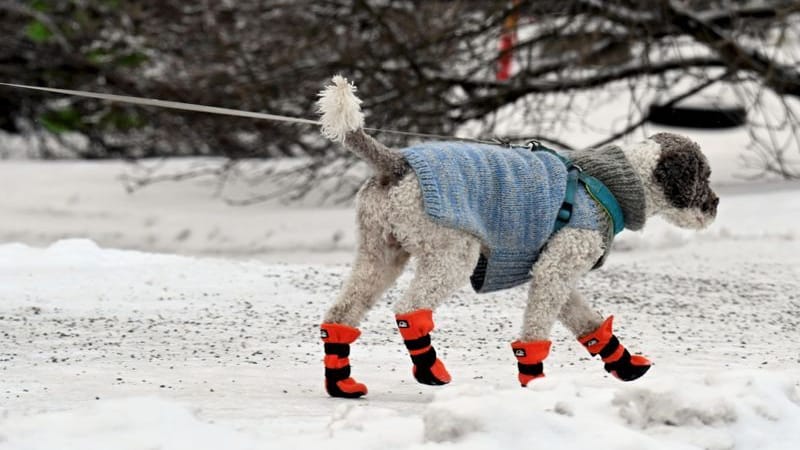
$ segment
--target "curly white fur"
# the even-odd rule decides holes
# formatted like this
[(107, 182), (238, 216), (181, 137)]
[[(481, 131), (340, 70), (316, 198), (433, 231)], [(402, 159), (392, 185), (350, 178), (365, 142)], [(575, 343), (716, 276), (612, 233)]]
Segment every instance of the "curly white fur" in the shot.
[(347, 133), (362, 128), (364, 121), (364, 116), (360, 108), (361, 100), (355, 95), (356, 87), (341, 75), (337, 75), (332, 78), (332, 83), (324, 88), (317, 103), (317, 110), (321, 114), (322, 134), (326, 137), (337, 142), (343, 142)]
[(432, 221), (422, 207), (422, 195), (416, 175), (409, 174), (395, 186), (388, 189), (372, 178), (360, 189), (357, 200), (357, 213), (359, 232), (359, 246), (352, 272), (336, 302), (327, 312), (324, 321), (344, 324), (356, 327), (380, 295), (398, 278), (411, 255), (417, 257), (417, 269), (409, 288), (395, 306), (395, 312), (399, 314), (407, 313), (420, 309), (434, 309), (454, 291), (468, 282), (470, 274), (480, 253), (480, 243), (477, 238), (461, 231), (444, 227)]
[[(604, 252), (604, 237), (600, 232), (592, 230), (565, 228), (550, 239), (531, 270), (532, 280), (529, 286), (529, 295), (520, 336), (521, 341), (535, 341), (550, 340), (552, 326), (559, 316), (578, 280), (589, 271)], [(591, 328), (579, 332), (584, 333), (591, 331), (601, 323), (598, 315), (597, 322), (588, 324)]]
[[(371, 179), (360, 190), (357, 201), (357, 213), (360, 242), (353, 270), (336, 302), (327, 312), (324, 321), (356, 327), (383, 292), (398, 278), (411, 255), (418, 260), (412, 283), (394, 307), (396, 313), (401, 314), (421, 309), (435, 309), (453, 292), (466, 284), (480, 254), (480, 241), (468, 233), (436, 224), (424, 211), (421, 192), (416, 175), (410, 173), (396, 185), (388, 188)], [(591, 331), (603, 321), (601, 317), (566, 301), (577, 280), (586, 273), (603, 253), (603, 236), (600, 232), (566, 228), (550, 241), (532, 270), (533, 278), (520, 337), (524, 340), (546, 340), (556, 319), (567, 322), (574, 317), (561, 311), (567, 304), (577, 316), (567, 325), (577, 336)]]

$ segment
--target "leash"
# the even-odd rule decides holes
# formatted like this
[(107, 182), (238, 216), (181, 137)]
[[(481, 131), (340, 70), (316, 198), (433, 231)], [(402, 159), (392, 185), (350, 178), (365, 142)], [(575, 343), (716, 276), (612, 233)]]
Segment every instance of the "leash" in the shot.
[[(0, 82), (0, 86), (53, 93), (71, 96), (97, 99), (114, 102), (178, 110), (248, 118), (254, 119), (314, 125), (321, 126), (321, 121), (275, 114), (263, 113), (173, 101), (123, 95), (100, 93), (88, 91), (53, 88)], [(488, 140), (403, 131), (378, 128), (363, 128), (367, 131), (386, 133), (412, 137), (441, 140), (452, 140), (475, 143), (495, 145), (511, 146), (511, 144), (500, 139)]]

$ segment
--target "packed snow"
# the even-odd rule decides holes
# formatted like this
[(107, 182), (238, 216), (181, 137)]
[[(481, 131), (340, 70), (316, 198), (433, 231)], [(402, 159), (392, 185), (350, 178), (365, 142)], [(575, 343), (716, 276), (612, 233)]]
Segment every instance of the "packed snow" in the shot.
[(655, 365), (643, 379), (625, 384), (609, 376), (562, 327), (555, 327), (553, 352), (546, 362), (547, 377), (522, 390), (516, 380), (516, 364), (509, 346), (520, 326), (526, 288), (479, 296), (463, 288), (437, 312), (434, 340), (455, 381), (444, 387), (421, 386), (412, 379), (407, 353), (395, 328), (391, 306), (410, 281), (410, 270), (367, 317), (351, 355), (355, 377), (369, 386), (369, 395), (357, 401), (328, 398), (323, 389), (322, 349), (316, 326), (346, 276), (355, 239), (353, 206), (265, 205), (232, 208), (213, 196), (212, 180), (159, 185), (128, 195), (118, 179), (128, 169), (122, 162), (7, 162), (0, 163), (0, 212), (0, 449), (114, 449), (422, 448), (800, 449), (800, 230), (800, 186), (796, 183), (740, 180), (725, 146), (709, 144), (720, 205), (718, 220), (706, 231), (689, 233), (655, 220), (641, 233), (623, 232), (607, 265), (581, 282), (582, 291), (603, 314), (614, 314), (617, 333), (626, 346), (651, 358)]

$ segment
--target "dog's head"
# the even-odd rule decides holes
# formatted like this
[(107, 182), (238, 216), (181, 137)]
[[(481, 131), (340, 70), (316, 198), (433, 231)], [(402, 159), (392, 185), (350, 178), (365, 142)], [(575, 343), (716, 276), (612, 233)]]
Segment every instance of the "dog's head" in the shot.
[(708, 184), (711, 171), (708, 161), (696, 143), (683, 136), (671, 133), (658, 133), (647, 140), (630, 148), (625, 152), (631, 163), (639, 173), (647, 193), (647, 203), (648, 215), (659, 214), (669, 222), (682, 228), (701, 229), (711, 224), (716, 216), (719, 199)]

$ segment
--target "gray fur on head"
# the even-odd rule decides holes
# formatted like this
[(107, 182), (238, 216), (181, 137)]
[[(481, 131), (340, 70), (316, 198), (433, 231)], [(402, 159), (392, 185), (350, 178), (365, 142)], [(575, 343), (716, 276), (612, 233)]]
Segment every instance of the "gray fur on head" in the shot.
[(626, 228), (633, 230), (641, 230), (646, 220), (646, 208), (645, 191), (640, 178), (628, 161), (623, 151), (617, 146), (612, 145), (596, 149), (585, 149), (570, 153), (570, 158), (588, 174), (598, 179), (608, 187), (622, 208)]
[(660, 145), (662, 152), (673, 152), (692, 151), (702, 156), (699, 145), (687, 137), (673, 133), (662, 132), (649, 137)]
[(706, 158), (702, 153), (698, 144), (685, 137), (670, 133), (658, 133), (650, 138), (661, 146), (661, 153), (653, 174), (655, 180), (663, 189), (665, 198), (676, 208), (698, 208), (706, 212), (715, 212), (718, 200), (707, 182), (710, 174), (710, 167)]

